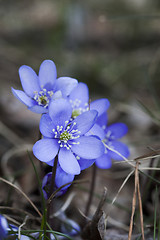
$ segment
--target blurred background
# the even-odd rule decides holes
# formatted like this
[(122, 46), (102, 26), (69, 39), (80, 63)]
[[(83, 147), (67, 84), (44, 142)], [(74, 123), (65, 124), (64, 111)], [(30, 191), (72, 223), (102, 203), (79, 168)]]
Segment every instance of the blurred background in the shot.
[(143, 0), (102, 0), (98, 1), (94, 0), (82, 1), (76, 0), (60, 1), (43, 0), (14, 1), (6, 0), (0, 2), (0, 80), (1, 84), (0, 93), (0, 108), (2, 120), (6, 118), (2, 112), (9, 114), (14, 118), (8, 120), (14, 120), (24, 125), (14, 114), (22, 114), (24, 107), (11, 95), (10, 86), (21, 90), (21, 86), (18, 74), (19, 67), (24, 64), (31, 66), (38, 74), (39, 66), (44, 59), (52, 59), (55, 63), (57, 67), (58, 76), (69, 76), (78, 79), (78, 81), (87, 83), (89, 87), (91, 99), (102, 97), (108, 98), (112, 104), (110, 108), (116, 115), (117, 108), (121, 113), (132, 112), (124, 121), (129, 121), (138, 128), (144, 128), (148, 122), (148, 118), (142, 114), (142, 119), (138, 117), (139, 113), (136, 105), (139, 100), (148, 106), (148, 108), (152, 108), (154, 103), (152, 88), (156, 89), (153, 94), (158, 94), (160, 90), (159, 78), (160, 50), (159, 46), (160, 42), (160, 5), (159, 1)]
[[(4, 0), (0, 0), (0, 7), (0, 122), (0, 155), (3, 157), (6, 152), (14, 146), (24, 143), (34, 144), (38, 137), (38, 127), (40, 116), (28, 111), (24, 105), (14, 98), (11, 92), (11, 86), (17, 89), (21, 89), (21, 86), (18, 74), (18, 70), (21, 65), (25, 64), (30, 66), (38, 73), (41, 62), (46, 59), (50, 59), (54, 61), (57, 67), (58, 77), (63, 76), (69, 76), (89, 85), (91, 99), (104, 98), (108, 98), (111, 104), (109, 111), (109, 123), (120, 121), (126, 123), (129, 128), (129, 132), (124, 141), (129, 144), (131, 151), (131, 159), (144, 154), (151, 148), (157, 149), (159, 146), (159, 127), (156, 120), (151, 118), (144, 110), (146, 107), (153, 112), (159, 119), (160, 101), (159, 97), (160, 87), (160, 1), (156, 0), (89, 0), (85, 1), (75, 0), (44, 0)], [(120, 185), (114, 185), (114, 192), (115, 193)], [(113, 186), (108, 180), (107, 187)], [(102, 175), (106, 176), (106, 171)], [(126, 176), (126, 172), (122, 177)], [(27, 184), (24, 185), (28, 189)], [(126, 193), (128, 197), (128, 189)], [(114, 168), (119, 168), (119, 165)], [(124, 204), (124, 197), (122, 200)]]

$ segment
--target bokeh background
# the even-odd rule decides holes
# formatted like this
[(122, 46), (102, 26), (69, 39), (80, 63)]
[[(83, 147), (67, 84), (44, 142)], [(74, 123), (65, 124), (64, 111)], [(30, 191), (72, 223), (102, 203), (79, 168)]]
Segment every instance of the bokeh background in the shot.
[(48, 0), (16, 1), (7, 1), (0, 1), (0, 79), (1, 83), (0, 94), (0, 103), (1, 111), (14, 113), (21, 107), (17, 100), (15, 101), (10, 92), (10, 87), (21, 89), (18, 73), (18, 69), (21, 65), (25, 64), (30, 66), (38, 72), (39, 66), (44, 59), (51, 59), (56, 62), (58, 76), (70, 76), (88, 84), (90, 91), (91, 99), (102, 97), (106, 97), (110, 100), (112, 109), (124, 112), (133, 110), (133, 115), (130, 119), (134, 125), (136, 119), (136, 127), (144, 127), (144, 121), (148, 124), (147, 119), (137, 119), (139, 113), (134, 109), (138, 99), (152, 109), (154, 102), (152, 88), (155, 88), (157, 96), (160, 90), (159, 81), (159, 73), (160, 53), (159, 49), (160, 37), (159, 17), (160, 6), (159, 1), (143, 0), (103, 0), (97, 1), (93, 0), (83, 1), (54, 1)]
[[(88, 84), (90, 91), (90, 97), (92, 100), (102, 97), (108, 98), (111, 104), (109, 111), (109, 123), (121, 121), (127, 124), (129, 128), (129, 132), (124, 141), (129, 144), (131, 152), (131, 159), (147, 153), (152, 148), (159, 148), (159, 127), (156, 121), (151, 118), (144, 110), (143, 105), (147, 106), (159, 118), (160, 102), (159, 96), (160, 88), (160, 1), (156, 0), (89, 0), (85, 1), (75, 0), (26, 0), (1, 0), (0, 3), (0, 155), (4, 160), (4, 154), (13, 147), (25, 143), (33, 144), (38, 139), (38, 125), (40, 116), (28, 111), (24, 105), (14, 98), (11, 92), (11, 86), (17, 89), (21, 89), (21, 86), (18, 74), (19, 67), (24, 64), (31, 66), (38, 73), (39, 67), (42, 61), (46, 59), (50, 59), (54, 61), (57, 67), (58, 76), (68, 76), (76, 78), (79, 81)], [(122, 168), (118, 165), (113, 165), (113, 170), (101, 171), (100, 186), (107, 185), (111, 198), (116, 192), (122, 181), (112, 179), (112, 171)], [(28, 182), (30, 179), (26, 177), (23, 181), (23, 186), (29, 192)], [(124, 203), (128, 197), (128, 188), (120, 201)], [(117, 177), (124, 179), (126, 173), (123, 168)], [(6, 170), (3, 165), (0, 174)], [(109, 176), (110, 180), (106, 180), (105, 176)], [(98, 187), (97, 191), (102, 190)], [(19, 163), (23, 165), (19, 159)]]

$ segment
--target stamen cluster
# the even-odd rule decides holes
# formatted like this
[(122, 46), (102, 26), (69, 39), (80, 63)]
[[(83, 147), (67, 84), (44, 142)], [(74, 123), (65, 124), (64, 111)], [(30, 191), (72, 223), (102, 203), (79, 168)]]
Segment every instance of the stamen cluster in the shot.
[(49, 104), (50, 100), (52, 97), (54, 93), (52, 92), (54, 91), (48, 91), (44, 88), (42, 88), (42, 90), (38, 92), (36, 91), (34, 91), (34, 99), (38, 104), (40, 106), (44, 106), (42, 107), (47, 108)]
[(89, 106), (88, 103), (85, 103), (83, 107), (82, 106), (82, 101), (78, 99), (73, 100), (71, 99), (69, 100), (71, 104), (73, 110), (72, 111), (72, 117), (73, 119), (80, 115), (80, 114), (89, 110)]
[(68, 151), (71, 147), (71, 144), (79, 144), (79, 142), (76, 142), (72, 141), (80, 137), (79, 133), (80, 134), (81, 132), (77, 129), (72, 129), (75, 127), (76, 123), (75, 121), (73, 124), (69, 124), (68, 125), (69, 121), (67, 121), (66, 120), (64, 128), (63, 126), (56, 126), (56, 129), (52, 129), (52, 130), (54, 134), (54, 138), (58, 138), (59, 139), (58, 143), (60, 144), (60, 147), (65, 147)]

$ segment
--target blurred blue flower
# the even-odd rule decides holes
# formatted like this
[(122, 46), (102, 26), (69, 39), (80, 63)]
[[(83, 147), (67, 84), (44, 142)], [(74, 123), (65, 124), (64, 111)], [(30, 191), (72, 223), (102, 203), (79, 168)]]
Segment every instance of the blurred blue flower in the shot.
[(7, 231), (8, 227), (8, 224), (6, 218), (4, 216), (0, 215), (0, 240), (2, 240), (7, 236), (8, 230)]
[(65, 213), (64, 212), (60, 214), (59, 218), (62, 222), (61, 227), (61, 232), (70, 236), (74, 236), (79, 234), (77, 233), (80, 233), (81, 229), (78, 223), (71, 219), (67, 217)]
[(45, 60), (41, 64), (39, 72), (39, 77), (32, 68), (28, 66), (24, 65), (19, 68), (19, 74), (22, 86), (24, 91), (12, 89), (12, 92), (16, 98), (17, 98), (28, 107), (28, 109), (34, 112), (39, 113), (44, 113), (48, 112), (48, 107), (52, 99), (56, 99), (62, 97), (66, 98), (77, 84), (77, 80), (69, 77), (61, 77), (57, 79), (57, 74), (56, 67), (53, 61), (49, 60)]
[[(58, 164), (56, 171), (55, 181), (55, 185), (53, 190), (51, 191), (53, 192), (57, 190), (57, 189), (63, 185), (73, 181), (74, 179), (74, 175), (66, 173), (62, 169)], [(47, 199), (49, 198), (50, 184), (51, 184), (52, 172), (49, 172), (49, 173), (45, 175), (42, 181), (42, 188), (44, 195), (45, 199)], [(69, 184), (61, 189), (56, 195), (56, 197), (63, 195), (67, 190), (68, 188), (71, 184)]]
[[(15, 226), (11, 224), (9, 224), (8, 231), (12, 231), (16, 233), (14, 234), (10, 234), (7, 236), (15, 236), (16, 237), (15, 240), (19, 240), (18, 235), (18, 227)], [(20, 240), (30, 240), (30, 238), (28, 236), (24, 235), (20, 235)]]
[[(11, 224), (8, 225), (8, 223), (5, 217), (1, 215), (0, 216), (0, 240), (2, 240), (8, 238), (10, 236), (14, 236), (18, 236), (17, 231), (18, 231), (18, 227), (15, 226)], [(30, 238), (24, 235), (21, 235), (20, 240), (29, 240)], [(11, 233), (10, 235), (9, 231), (11, 231), (15, 232), (15, 234)], [(16, 237), (15, 240), (18, 240), (18, 238)]]
[(97, 119), (97, 124), (101, 127), (101, 131), (97, 131), (97, 129), (92, 129), (92, 130), (94, 134), (97, 133), (97, 134), (101, 139), (106, 147), (105, 149), (105, 153), (103, 155), (96, 159), (95, 163), (97, 166), (98, 167), (103, 169), (107, 169), (111, 167), (112, 163), (111, 159), (117, 160), (119, 161), (123, 160), (128, 157), (130, 153), (127, 145), (119, 141), (119, 139), (123, 137), (128, 131), (128, 127), (123, 123), (116, 123), (112, 124), (109, 126), (107, 126), (107, 116), (108, 115), (104, 114), (102, 116)]
[(53, 166), (55, 157), (58, 153), (58, 161), (63, 171), (69, 174), (75, 175), (80, 174), (81, 169), (78, 162), (79, 158), (83, 158), (88, 160), (95, 159), (101, 156), (104, 152), (104, 146), (98, 137), (94, 136), (84, 136), (93, 126), (97, 118), (97, 111), (93, 110), (91, 111), (87, 111), (78, 116), (76, 119), (72, 120), (72, 108), (69, 102), (65, 99), (58, 99), (51, 102), (49, 108), (49, 113), (42, 116), (40, 123), (40, 130), (44, 138), (35, 143), (33, 147), (33, 152), (36, 157), (41, 161)]

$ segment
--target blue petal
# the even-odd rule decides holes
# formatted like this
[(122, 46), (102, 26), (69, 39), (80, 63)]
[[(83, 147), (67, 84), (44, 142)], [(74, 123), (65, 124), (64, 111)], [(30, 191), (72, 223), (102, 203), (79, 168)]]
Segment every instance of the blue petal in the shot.
[(91, 136), (83, 136), (79, 138), (74, 141), (79, 142), (79, 144), (76, 144), (72, 145), (72, 151), (77, 155), (82, 158), (87, 159), (95, 159), (99, 157), (104, 153), (105, 149), (103, 144), (100, 140), (95, 137)]
[(77, 160), (71, 151), (66, 149), (67, 148), (61, 148), (59, 152), (58, 157), (59, 163), (61, 167), (65, 172), (69, 174), (76, 175), (80, 174), (80, 167), (77, 161)]
[(109, 99), (99, 99), (97, 100), (96, 100), (92, 102), (91, 102), (90, 106), (90, 110), (96, 110), (98, 112), (98, 116), (100, 116), (107, 111), (110, 105), (109, 101), (107, 100)]
[(58, 99), (51, 101), (51, 102), (49, 106), (49, 114), (55, 125), (63, 126), (65, 125), (65, 121), (66, 121), (70, 120), (72, 113), (72, 109), (69, 103), (66, 99)]
[(102, 115), (98, 117), (96, 123), (101, 126), (101, 127), (106, 128), (108, 120), (107, 113), (103, 113)]
[(91, 110), (93, 111), (87, 111), (83, 113), (76, 117), (76, 118), (73, 122), (73, 124), (76, 123), (75, 128), (79, 130), (80, 131), (80, 135), (82, 135), (88, 132), (93, 126), (97, 118), (97, 111)]
[(52, 98), (54, 100), (61, 98), (62, 98), (62, 94), (60, 90), (59, 90), (55, 92)]
[(95, 161), (95, 159), (91, 159), (90, 161), (90, 159), (86, 159), (80, 158), (78, 161), (78, 162), (80, 166), (81, 170), (83, 170), (91, 166), (92, 166)]
[(127, 158), (130, 154), (129, 149), (127, 145), (121, 142), (117, 141), (113, 141), (112, 140), (111, 145), (110, 147), (114, 149), (116, 151), (120, 153), (123, 157), (122, 157), (120, 156), (116, 153), (112, 151), (108, 150), (108, 153), (111, 158), (115, 160), (125, 160), (122, 158), (124, 157)]
[[(58, 188), (65, 184), (73, 181), (75, 176), (76, 175), (70, 174), (69, 174), (64, 171), (63, 170), (59, 165), (59, 163), (56, 170), (56, 174), (55, 181), (56, 185)], [(67, 186), (62, 189), (64, 189), (68, 188), (71, 184), (67, 185)]]
[(7, 234), (8, 230), (7, 232), (8, 227), (8, 223), (5, 217), (1, 215), (0, 216), (0, 239), (2, 239), (6, 238)]
[(22, 86), (27, 95), (33, 98), (35, 94), (34, 91), (40, 92), (39, 91), (41, 90), (40, 87), (37, 74), (35, 72), (31, 67), (24, 65), (19, 68), (19, 74)]
[(102, 141), (105, 137), (105, 133), (104, 129), (97, 124), (94, 124), (94, 125), (89, 131), (86, 135), (95, 135), (98, 136)]
[(54, 136), (53, 131), (51, 130), (55, 129), (55, 125), (54, 125), (52, 120), (48, 114), (43, 114), (40, 121), (40, 131), (42, 135), (48, 138), (53, 138)]
[(111, 168), (112, 164), (111, 157), (110, 158), (109, 154), (103, 154), (101, 157), (97, 158), (95, 163), (97, 167), (103, 169), (107, 169)]
[(85, 104), (88, 104), (89, 100), (89, 93), (88, 86), (86, 84), (79, 82), (81, 83), (77, 83), (79, 84), (74, 88), (69, 97), (70, 100), (74, 102), (75, 100), (79, 100), (81, 101), (80, 104), (81, 107), (84, 107)]
[(47, 139), (42, 139), (36, 142), (33, 147), (33, 153), (40, 161), (45, 162), (52, 161), (50, 160), (54, 159), (58, 152), (59, 148), (58, 140), (56, 139), (49, 139), (45, 138)]
[(46, 162), (47, 165), (52, 166), (54, 165), (54, 160), (56, 159), (52, 159), (51, 161)]
[(118, 139), (122, 137), (128, 132), (128, 128), (126, 124), (122, 123), (115, 123), (107, 127), (106, 131), (109, 132), (111, 132), (113, 137), (116, 139)]
[(17, 90), (13, 88), (11, 88), (12, 90), (13, 95), (19, 100), (23, 103), (29, 107), (33, 106), (35, 103), (35, 101), (33, 100), (25, 94), (26, 93), (20, 90)]
[(40, 67), (39, 74), (39, 79), (41, 88), (44, 88), (48, 90), (53, 90), (53, 88), (55, 81), (57, 77), (57, 74), (56, 67), (53, 61), (49, 60), (44, 60), (41, 65)]
[(79, 225), (73, 220), (68, 218), (65, 218), (63, 223), (63, 220), (61, 226), (61, 231), (65, 234), (69, 235), (70, 236), (74, 236), (78, 234), (78, 231), (80, 234), (81, 229)]
[(48, 111), (48, 109), (38, 105), (33, 105), (35, 106), (28, 107), (29, 110), (35, 113), (41, 114), (49, 112)]
[(62, 92), (62, 96), (65, 97), (67, 97), (76, 86), (77, 86), (78, 82), (76, 79), (68, 77), (61, 77), (57, 79), (55, 83), (55, 89), (56, 91), (60, 90)]

